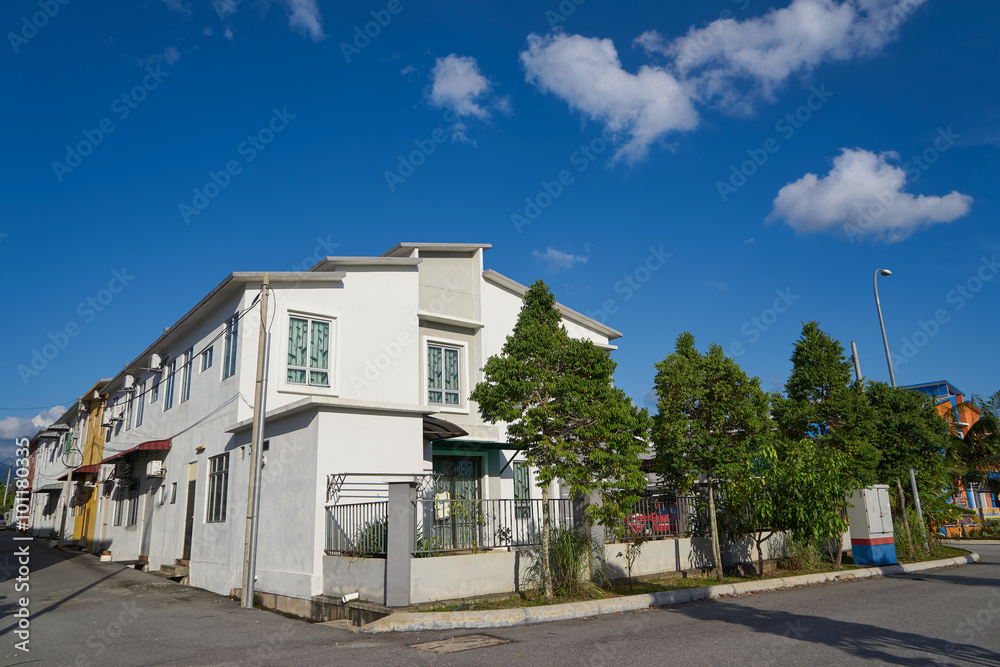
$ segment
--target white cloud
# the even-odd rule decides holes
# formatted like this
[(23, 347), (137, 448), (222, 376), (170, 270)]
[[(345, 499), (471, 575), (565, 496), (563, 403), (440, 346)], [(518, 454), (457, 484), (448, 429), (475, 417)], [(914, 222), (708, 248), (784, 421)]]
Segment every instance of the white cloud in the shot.
[(451, 54), (443, 58), (438, 58), (431, 73), (431, 82), (430, 99), (432, 104), (441, 108), (450, 109), (460, 116), (473, 116), (483, 119), (489, 118), (490, 112), (483, 106), (489, 96), (490, 84), (488, 80), (482, 73), (475, 58)]
[(555, 272), (569, 269), (578, 264), (586, 263), (587, 257), (565, 253), (550, 247), (548, 247), (544, 253), (534, 250), (533, 255), (537, 260), (545, 265), (548, 271)]
[(29, 437), (33, 436), (36, 432), (54, 423), (67, 409), (63, 406), (54, 406), (30, 418), (10, 417), (0, 418), (0, 440), (4, 440)]
[(172, 65), (180, 59), (181, 55), (175, 46), (168, 46), (162, 53), (152, 55), (144, 59), (140, 59), (140, 65), (144, 66), (156, 63), (163, 63), (168, 65)]
[(184, 4), (182, 0), (162, 0), (168, 9), (189, 18), (191, 15), (191, 10), (188, 5)]
[(628, 141), (618, 149), (615, 158), (623, 157), (630, 162), (640, 159), (645, 155), (650, 145), (672, 131), (693, 129), (698, 124), (698, 115), (692, 106), (689, 94), (675, 77), (665, 69), (644, 65), (635, 75), (623, 69), (613, 42), (609, 39), (588, 38), (578, 35), (555, 34), (542, 37), (532, 33), (528, 38), (528, 48), (519, 55), (526, 70), (526, 79), (545, 92), (551, 92), (565, 101), (573, 108), (604, 124), (612, 133), (629, 136)]
[(767, 220), (782, 219), (797, 232), (808, 233), (841, 228), (850, 240), (867, 237), (890, 243), (900, 241), (917, 231), (937, 223), (948, 223), (968, 213), (973, 200), (970, 196), (953, 191), (945, 196), (914, 195), (903, 190), (906, 184), (906, 173), (901, 167), (890, 164), (888, 160), (899, 160), (899, 155), (893, 152), (874, 153), (866, 150), (845, 148), (833, 161), (833, 167), (825, 177), (808, 173), (800, 179), (782, 187), (773, 203), (773, 210)]
[(417, 69), (412, 65), (407, 65), (400, 70), (400, 74), (404, 76), (411, 74), (417, 73)]
[(291, 28), (307, 35), (314, 41), (320, 41), (325, 38), (322, 26), (322, 19), (317, 0), (287, 0), (289, 15), (289, 24)]
[(228, 41), (233, 41), (234, 37), (233, 29), (227, 25), (224, 30), (224, 36)]
[[(679, 77), (692, 83), (700, 96), (707, 101), (716, 99), (723, 108), (746, 111), (753, 96), (762, 95), (767, 98), (792, 75), (809, 71), (823, 62), (851, 59), (876, 53), (896, 34), (896, 30), (925, 0), (793, 0), (787, 7), (769, 10), (763, 15), (740, 21), (733, 18), (721, 18), (701, 28), (692, 28), (683, 36), (669, 41), (654, 31), (644, 33), (634, 41), (649, 53), (656, 53), (670, 58)], [(743, 82), (745, 90), (738, 88)]]
[(556, 33), (545, 36), (528, 35), (528, 48), (520, 54), (529, 82), (567, 102), (571, 108), (605, 124), (609, 130), (628, 139), (615, 155), (633, 161), (643, 157), (651, 144), (673, 131), (694, 129), (699, 119), (693, 103), (711, 105), (731, 113), (750, 113), (757, 99), (772, 99), (775, 91), (792, 76), (806, 74), (822, 63), (873, 55), (898, 35), (898, 30), (927, 0), (793, 0), (785, 7), (766, 11), (762, 15), (739, 21), (730, 15), (698, 28), (692, 27), (682, 36), (669, 39), (650, 29), (633, 41), (649, 55), (662, 58), (662, 64), (644, 65), (635, 75), (623, 69), (612, 40)]

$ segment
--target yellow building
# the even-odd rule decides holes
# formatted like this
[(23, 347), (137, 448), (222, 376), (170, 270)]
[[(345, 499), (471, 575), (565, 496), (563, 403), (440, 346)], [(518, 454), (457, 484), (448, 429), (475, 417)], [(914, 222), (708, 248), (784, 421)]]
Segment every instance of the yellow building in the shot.
[(72, 531), (66, 540), (89, 551), (96, 551), (101, 546), (94, 544), (99, 495), (98, 486), (98, 477), (106, 439), (106, 428), (102, 425), (108, 397), (101, 392), (110, 380), (100, 380), (79, 399), (77, 421), (73, 431), (73, 440), (70, 446), (74, 449), (73, 460), (80, 462), (73, 472), (73, 484), (67, 528), (67, 532)]

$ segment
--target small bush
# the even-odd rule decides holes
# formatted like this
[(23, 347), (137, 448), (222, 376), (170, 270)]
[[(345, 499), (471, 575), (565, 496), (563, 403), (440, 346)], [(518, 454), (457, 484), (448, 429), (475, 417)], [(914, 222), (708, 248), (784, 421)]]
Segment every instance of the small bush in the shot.
[[(605, 571), (604, 546), (585, 532), (577, 529), (556, 527), (551, 530), (549, 555), (554, 595), (570, 596), (593, 591), (595, 587), (588, 576), (591, 572), (591, 558), (595, 564), (593, 573), (599, 575)], [(541, 589), (543, 588), (543, 564), (541, 546), (529, 552), (530, 562), (526, 576), (527, 580)]]
[(358, 531), (354, 538), (353, 545), (353, 551), (360, 555), (368, 555), (384, 553), (386, 549), (388, 530), (388, 519), (385, 518), (371, 520), (364, 524)]
[(988, 519), (984, 526), (970, 530), (969, 533), (970, 538), (977, 539), (1000, 539), (1000, 521)]
[(823, 560), (822, 552), (816, 544), (796, 537), (794, 535), (783, 541), (781, 550), (782, 554), (778, 564), (783, 568), (791, 570), (814, 570), (819, 568)]

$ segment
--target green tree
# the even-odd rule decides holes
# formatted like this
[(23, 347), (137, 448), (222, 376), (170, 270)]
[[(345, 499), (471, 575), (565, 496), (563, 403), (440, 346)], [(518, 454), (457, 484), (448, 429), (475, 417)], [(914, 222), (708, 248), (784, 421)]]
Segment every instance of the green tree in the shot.
[(929, 397), (910, 389), (896, 388), (881, 382), (870, 382), (865, 390), (872, 408), (871, 414), (873, 443), (879, 448), (880, 456), (876, 470), (879, 481), (893, 481), (899, 498), (900, 513), (911, 551), (915, 553), (913, 535), (907, 516), (905, 495), (901, 478), (908, 477), (910, 468), (918, 471), (919, 478), (937, 481), (940, 486), (944, 486), (945, 454), (949, 445), (949, 425), (938, 413)]
[(798, 531), (834, 541), (835, 549), (832, 554), (835, 567), (839, 569), (842, 557), (841, 535), (846, 528), (846, 499), (856, 490), (874, 483), (879, 451), (872, 443), (871, 409), (861, 381), (851, 382), (851, 365), (841, 344), (821, 329), (814, 320), (804, 324), (791, 358), (793, 367), (786, 385), (786, 398), (775, 402), (774, 415), (786, 440), (785, 448), (799, 455), (806, 438), (815, 442), (817, 451), (804, 453), (805, 459), (814, 459), (819, 467), (813, 472), (821, 477), (812, 480), (816, 496), (832, 498), (830, 507), (805, 508), (799, 513), (803, 516), (811, 515), (821, 531), (799, 524)]
[(536, 483), (541, 489), (543, 504), (542, 575), (546, 598), (551, 599), (549, 488), (553, 481), (560, 478), (573, 494), (599, 494), (601, 502), (589, 506), (590, 517), (606, 526), (616, 526), (641, 496), (645, 483), (639, 455), (647, 446), (648, 416), (645, 410), (639, 410), (623, 392), (612, 385), (616, 363), (592, 342), (571, 338), (563, 325), (553, 296), (543, 281), (536, 281), (524, 295), (522, 308), (512, 334), (508, 336), (500, 354), (489, 358), (482, 370), (484, 377), (470, 395), (486, 422), (506, 422), (508, 444), (523, 451), (529, 463), (537, 469)]
[(714, 561), (719, 581), (724, 581), (716, 504), (716, 492), (720, 483), (746, 474), (770, 445), (769, 399), (756, 378), (749, 378), (735, 361), (725, 355), (719, 345), (713, 343), (704, 355), (696, 350), (694, 335), (684, 331), (677, 339), (675, 350), (656, 366), (655, 386), (658, 398), (658, 413), (654, 419), (653, 438), (655, 449), (655, 467), (663, 482), (679, 492), (687, 492), (702, 482), (707, 490), (710, 534)]

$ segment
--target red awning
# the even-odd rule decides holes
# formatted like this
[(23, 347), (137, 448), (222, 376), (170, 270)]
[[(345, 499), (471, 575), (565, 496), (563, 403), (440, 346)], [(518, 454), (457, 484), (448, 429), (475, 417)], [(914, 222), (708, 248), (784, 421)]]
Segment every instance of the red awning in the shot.
[[(77, 467), (73, 472), (74, 476), (84, 474), (93, 474), (98, 472), (100, 468), (100, 463)], [(68, 478), (68, 472), (58, 478), (58, 481), (66, 481)]]
[(171, 447), (171, 439), (151, 441), (146, 442), (124, 451), (112, 455), (102, 460), (101, 463), (108, 463), (120, 458), (142, 451), (169, 451)]

